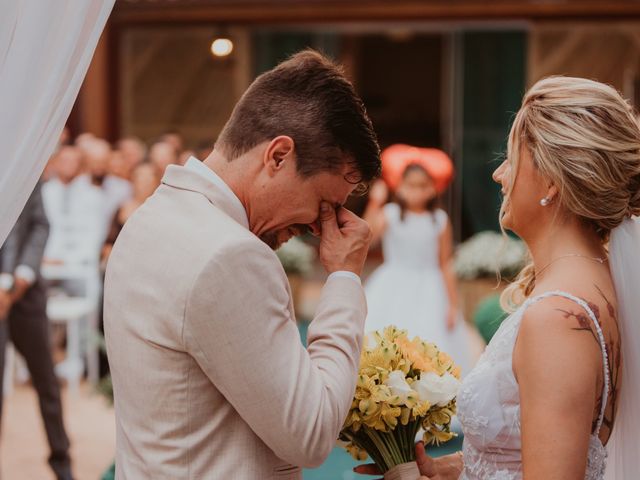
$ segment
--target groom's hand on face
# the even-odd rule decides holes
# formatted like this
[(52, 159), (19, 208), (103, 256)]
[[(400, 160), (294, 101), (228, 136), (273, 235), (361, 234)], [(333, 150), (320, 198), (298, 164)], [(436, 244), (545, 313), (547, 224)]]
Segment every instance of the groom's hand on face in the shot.
[(360, 275), (368, 252), (370, 242), (372, 237), (370, 229), (367, 223), (356, 215), (343, 207), (336, 209), (330, 204), (322, 201), (319, 219), (321, 229), (320, 260), (326, 270), (330, 273), (337, 271), (349, 271)]

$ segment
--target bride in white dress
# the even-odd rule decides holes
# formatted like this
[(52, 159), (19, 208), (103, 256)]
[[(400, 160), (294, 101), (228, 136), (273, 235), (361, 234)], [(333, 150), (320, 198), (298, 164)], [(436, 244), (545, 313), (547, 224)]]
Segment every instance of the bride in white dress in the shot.
[(494, 179), (502, 185), (505, 198), (501, 213), (502, 227), (514, 231), (527, 243), (533, 260), (506, 294), (505, 300), (512, 306), (513, 314), (503, 323), (473, 371), (465, 379), (458, 397), (458, 412), (465, 436), (463, 453), (435, 459), (427, 458), (421, 446), (417, 448), (419, 467), (424, 479), (507, 480), (591, 480), (602, 479), (631, 480), (640, 477), (640, 222), (636, 218), (640, 213), (640, 130), (632, 109), (612, 87), (580, 78), (552, 77), (536, 83), (526, 95), (510, 132), (507, 160), (495, 171)]
[(464, 373), (468, 373), (470, 366), (469, 342), (462, 317), (457, 307), (455, 277), (450, 264), (452, 245), (451, 226), (447, 214), (436, 206), (437, 192), (433, 181), (425, 169), (417, 164), (409, 164), (403, 173), (396, 194), (398, 202), (385, 203), (389, 193), (383, 181), (375, 184), (370, 194), (369, 203), (364, 217), (370, 224), (375, 241), (382, 239), (384, 262), (370, 277), (365, 286), (368, 308), (365, 331), (380, 330), (391, 324), (407, 330), (411, 337), (416, 336), (433, 343), (452, 356)]

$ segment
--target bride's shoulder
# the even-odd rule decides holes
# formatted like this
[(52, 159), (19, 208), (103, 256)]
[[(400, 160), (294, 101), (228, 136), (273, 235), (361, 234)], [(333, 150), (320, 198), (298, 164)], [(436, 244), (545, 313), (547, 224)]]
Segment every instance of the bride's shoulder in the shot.
[(586, 362), (596, 364), (600, 362), (602, 357), (602, 346), (600, 332), (602, 332), (606, 345), (611, 337), (609, 330), (610, 317), (615, 314), (611, 305), (606, 299), (591, 296), (584, 298), (578, 295), (565, 292), (548, 292), (530, 299), (523, 313), (514, 358), (519, 357), (524, 363), (542, 355), (554, 358), (567, 355), (575, 355)]
[(610, 319), (615, 319), (615, 306), (612, 300), (600, 289), (596, 287), (593, 291), (576, 292), (572, 293), (559, 290), (548, 291), (531, 298), (525, 308), (522, 321), (526, 328), (530, 323), (532, 327), (557, 330), (568, 330), (567, 334), (576, 331), (587, 330), (597, 333), (598, 328), (604, 328), (604, 324)]
[(546, 377), (552, 373), (555, 381), (562, 381), (562, 378), (581, 378), (586, 382), (592, 382), (594, 372), (599, 372), (602, 356), (600, 344), (594, 324), (587, 310), (580, 304), (567, 297), (552, 295), (531, 302), (523, 313), (513, 355), (514, 372), (518, 378), (523, 374), (531, 377), (534, 367), (539, 375)]
[(526, 328), (527, 326), (553, 330), (570, 328), (589, 320), (594, 307), (593, 303), (578, 296), (567, 292), (557, 291), (551, 291), (532, 297), (525, 305), (523, 313), (522, 323)]

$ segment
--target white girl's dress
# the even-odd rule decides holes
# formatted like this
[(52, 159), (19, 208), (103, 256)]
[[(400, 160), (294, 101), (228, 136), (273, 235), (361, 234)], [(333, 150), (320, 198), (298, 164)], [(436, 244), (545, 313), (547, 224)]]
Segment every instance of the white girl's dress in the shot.
[(364, 286), (369, 310), (364, 331), (380, 330), (392, 324), (409, 331), (409, 337), (418, 336), (426, 341), (435, 343), (441, 350), (451, 355), (456, 363), (461, 366), (463, 373), (469, 371), (471, 360), (469, 340), (462, 316), (459, 316), (456, 328), (450, 332), (446, 329), (446, 317), (449, 307), (448, 295), (439, 260), (439, 239), (449, 219), (443, 210), (420, 214), (406, 212), (402, 221), (400, 207), (393, 202), (384, 206), (387, 228), (382, 240), (384, 262), (371, 276)]

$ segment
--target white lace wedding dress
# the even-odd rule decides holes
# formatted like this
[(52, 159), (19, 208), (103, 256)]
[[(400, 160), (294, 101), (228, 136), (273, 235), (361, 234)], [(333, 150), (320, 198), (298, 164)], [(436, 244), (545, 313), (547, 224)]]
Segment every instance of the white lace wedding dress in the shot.
[[(579, 304), (589, 315), (595, 326), (601, 344), (605, 381), (603, 399), (608, 398), (609, 389), (608, 362), (603, 336), (595, 315), (584, 301), (570, 294), (562, 292), (549, 292), (542, 295), (528, 299), (515, 313), (505, 320), (471, 373), (465, 378), (458, 397), (458, 417), (463, 427), (464, 438), (464, 470), (460, 480), (520, 480), (522, 475), (521, 436), (519, 388), (512, 369), (512, 355), (523, 314), (527, 308), (536, 302), (552, 296), (562, 296)], [(607, 453), (598, 436), (607, 405), (604, 400), (595, 430), (591, 436), (585, 480), (602, 480), (604, 476)]]

